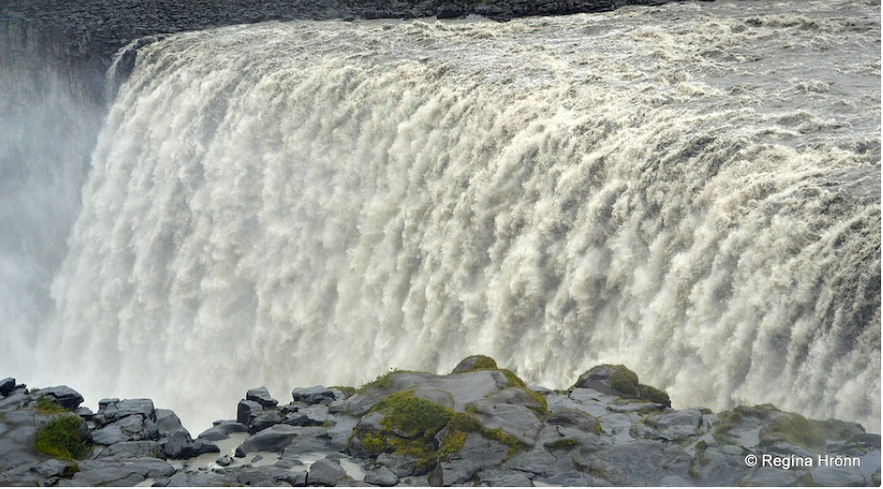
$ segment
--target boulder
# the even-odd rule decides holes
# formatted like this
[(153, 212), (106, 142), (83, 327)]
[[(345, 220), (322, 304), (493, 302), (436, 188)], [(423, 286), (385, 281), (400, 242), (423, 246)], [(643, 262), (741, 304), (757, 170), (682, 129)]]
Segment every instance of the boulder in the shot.
[(637, 374), (623, 365), (602, 365), (594, 367), (579, 377), (573, 388), (585, 388), (592, 389), (604, 394), (618, 396), (630, 399), (641, 399), (651, 401), (668, 407), (672, 405), (667, 393), (650, 386), (639, 383)]
[(52, 459), (42, 462), (33, 469), (43, 477), (70, 477), (78, 470), (76, 462)]
[(326, 458), (318, 460), (310, 466), (307, 481), (309, 485), (316, 485), (329, 487), (334, 486), (348, 477), (345, 470), (335, 461)]
[(160, 445), (166, 457), (173, 459), (186, 458), (181, 455), (184, 447), (192, 441), (191, 437), (187, 431), (182, 429), (167, 433), (165, 437), (160, 441)]
[(382, 453), (377, 457), (376, 462), (379, 465), (387, 468), (400, 478), (411, 476), (415, 474), (416, 470), (416, 463), (417, 459), (415, 457), (404, 455), (397, 455)]
[(248, 428), (246, 425), (230, 420), (228, 421), (223, 421), (208, 429), (198, 435), (197, 439), (200, 439), (210, 441), (217, 441), (227, 439), (231, 433), (244, 433), (248, 432)]
[(35, 399), (41, 397), (45, 397), (69, 410), (75, 410), (84, 400), (83, 396), (71, 388), (65, 385), (50, 387), (40, 389), (38, 393), (31, 395)]
[(499, 429), (526, 444), (531, 445), (535, 443), (543, 425), (534, 412), (522, 405), (503, 403), (495, 403), (493, 399), (489, 398), (469, 405), (474, 417), (489, 429)]
[(15, 379), (10, 377), (0, 380), (0, 396), (7, 396), (15, 389), (16, 385)]
[(296, 388), (292, 390), (292, 397), (294, 402), (300, 402), (308, 404), (317, 404), (325, 402), (329, 403), (335, 400), (335, 395), (333, 391), (321, 385), (316, 385), (316, 386), (305, 388)]
[(156, 418), (155, 422), (152, 422), (149, 430), (154, 431), (157, 438), (165, 437), (170, 433), (182, 430), (190, 434), (184, 427), (180, 419), (172, 410), (166, 409), (156, 409)]
[(317, 426), (322, 426), (325, 421), (312, 415), (295, 413), (289, 413), (282, 422), (283, 423), (289, 425), (298, 427)]
[(277, 410), (273, 409), (274, 410), (266, 410), (257, 413), (249, 424), (249, 432), (254, 433), (261, 431), (265, 429), (283, 422), (283, 417)]
[(260, 404), (254, 401), (246, 400), (241, 400), (237, 407), (237, 417), (236, 421), (241, 424), (249, 426), (256, 415), (264, 409)]
[(220, 453), (220, 448), (216, 445), (209, 442), (197, 440), (185, 445), (179, 454), (179, 458), (184, 459), (194, 458), (204, 454), (215, 453)]
[(462, 485), (471, 479), (476, 473), (481, 468), (479, 464), (467, 459), (454, 459), (440, 462), (434, 470), (429, 475), (428, 480), (430, 485), (438, 487), (447, 487), (455, 485)]
[(151, 421), (156, 421), (156, 411), (152, 399), (128, 399), (120, 401), (115, 399), (103, 399), (99, 404), (99, 411), (96, 416), (101, 416), (104, 422), (111, 423), (123, 418), (134, 415), (139, 415)]
[(269, 390), (265, 387), (259, 387), (248, 390), (246, 396), (246, 400), (256, 402), (266, 408), (272, 408), (277, 406), (278, 401), (270, 396)]
[(294, 487), (303, 487), (307, 486), (308, 471), (298, 471), (291, 474), (286, 478), (286, 482)]
[(193, 458), (206, 453), (219, 453), (221, 449), (209, 441), (201, 440), (194, 441), (184, 428), (168, 433), (160, 442), (160, 446), (167, 457), (173, 459), (186, 459)]
[(275, 485), (272, 477), (265, 471), (258, 468), (244, 467), (236, 472), (236, 480), (239, 485), (242, 485), (254, 487), (266, 487)]
[(398, 483), (399, 479), (393, 471), (384, 466), (379, 466), (376, 468), (365, 473), (364, 482), (377, 486), (386, 487), (394, 486)]
[(251, 436), (236, 449), (236, 457), (243, 458), (246, 454), (260, 451), (273, 452), (282, 452), (298, 434), (298, 428), (280, 424), (269, 428)]
[(472, 355), (460, 361), (457, 366), (453, 369), (452, 374), (467, 372), (482, 369), (497, 369), (498, 367), (496, 363), (492, 358), (482, 355)]
[(99, 429), (92, 431), (93, 444), (101, 445), (105, 445), (107, 446), (116, 444), (122, 442), (132, 441), (134, 440), (130, 434), (124, 432), (119, 426), (113, 425)]
[(0, 412), (8, 412), (16, 410), (27, 404), (31, 401), (31, 397), (27, 394), (27, 390), (16, 387), (6, 396), (0, 400)]

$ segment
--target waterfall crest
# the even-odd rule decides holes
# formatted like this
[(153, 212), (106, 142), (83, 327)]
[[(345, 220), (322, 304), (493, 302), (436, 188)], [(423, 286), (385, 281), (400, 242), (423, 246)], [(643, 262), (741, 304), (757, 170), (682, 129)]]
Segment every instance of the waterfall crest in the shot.
[[(716, 408), (765, 402), (808, 415), (856, 420), (879, 431), (880, 355), (879, 53), (854, 42), (862, 36), (879, 36), (879, 5), (859, 31), (848, 27), (862, 12), (823, 17), (807, 2), (807, 12), (785, 16), (761, 12), (770, 6), (680, 5), (661, 11), (628, 9), (605, 15), (490, 23), (274, 23), (178, 35), (142, 47), (132, 76), (120, 89), (98, 142), (67, 258), (52, 287), (59, 318), (42, 333), (43, 354), (83, 376), (76, 385), (126, 396), (150, 396), (200, 424), (225, 416), (246, 388), (265, 384), (279, 397), (296, 385), (363, 383), (393, 367), (444, 372), (469, 353), (489, 354), (533, 383), (566, 388), (582, 371), (602, 362), (626, 363), (646, 382), (668, 390), (677, 406), (700, 405)], [(817, 55), (822, 41), (828, 48), (811, 71), (795, 57)], [(835, 66), (850, 73), (832, 81)]]

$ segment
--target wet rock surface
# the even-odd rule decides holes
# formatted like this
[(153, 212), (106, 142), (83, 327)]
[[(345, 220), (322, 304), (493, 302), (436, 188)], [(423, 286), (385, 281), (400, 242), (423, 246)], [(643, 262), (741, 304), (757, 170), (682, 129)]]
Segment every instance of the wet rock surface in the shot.
[[(296, 388), (289, 404), (279, 405), (265, 389), (249, 390), (244, 401), (261, 407), (244, 421), (220, 420), (194, 440), (173, 411), (155, 408), (150, 399), (102, 399), (96, 414), (65, 401), (80, 395), (67, 386), (48, 406), (46, 390), (30, 393), (25, 386), (13, 384), (0, 399), (0, 485), (113, 486), (153, 485), (158, 486), (420, 486), (642, 485), (646, 486), (773, 485), (867, 486), (880, 484), (880, 437), (851, 422), (808, 420), (796, 414), (782, 412), (771, 405), (743, 406), (716, 414), (701, 408), (674, 410), (664, 402), (650, 402), (613, 389), (595, 374), (583, 377), (570, 390), (529, 389), (511, 372), (478, 364), (448, 375), (394, 371), (359, 389)], [(79, 460), (64, 459), (34, 450), (36, 438), (48, 421), (63, 416), (77, 416), (89, 432), (78, 434), (88, 452)]]

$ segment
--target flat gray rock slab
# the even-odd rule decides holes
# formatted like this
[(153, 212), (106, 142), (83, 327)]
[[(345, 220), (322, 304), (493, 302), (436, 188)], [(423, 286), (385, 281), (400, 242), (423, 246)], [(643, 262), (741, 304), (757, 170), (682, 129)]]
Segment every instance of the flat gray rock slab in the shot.
[(531, 479), (523, 472), (512, 470), (505, 470), (493, 469), (491, 470), (481, 471), (477, 473), (477, 479), (480, 484), (495, 487), (532, 487)]
[(273, 426), (254, 435), (245, 440), (236, 450), (237, 458), (246, 454), (260, 451), (275, 452), (282, 452), (298, 434), (298, 428), (282, 424)]
[(477, 409), (472, 415), (488, 428), (499, 429), (526, 444), (532, 445), (536, 442), (543, 425), (534, 412), (524, 406), (509, 404), (492, 404), (487, 399), (471, 405)]
[(686, 474), (694, 459), (678, 445), (647, 440), (641, 440), (611, 447), (574, 460), (575, 465), (584, 467), (584, 472), (596, 473), (609, 482), (619, 485), (660, 485), (666, 476)]
[(80, 470), (69, 480), (65, 480), (63, 485), (60, 481), (59, 485), (88, 486), (114, 486), (135, 485), (149, 478), (166, 478), (172, 476), (176, 471), (170, 464), (162, 460), (148, 457), (115, 461), (85, 460), (78, 463)]
[(228, 439), (230, 434), (235, 433), (244, 433), (248, 432), (248, 427), (240, 423), (233, 421), (223, 422), (208, 429), (199, 434), (198, 439), (212, 441), (216, 441)]
[(478, 401), (493, 393), (509, 387), (508, 379), (499, 371), (491, 370), (460, 373), (443, 376), (428, 373), (416, 372), (400, 372), (393, 374), (389, 380), (389, 385), (381, 389), (370, 389), (364, 393), (354, 395), (345, 401), (344, 408), (356, 415), (361, 415), (369, 411), (373, 405), (392, 393), (410, 389), (431, 390), (440, 390), (449, 393), (453, 402), (453, 409), (457, 411), (464, 411), (467, 404)]
[(114, 460), (143, 457), (161, 458), (164, 454), (159, 442), (147, 440), (145, 441), (128, 441), (116, 443), (104, 448), (96, 447), (92, 456), (93, 458), (112, 459)]
[(810, 473), (814, 484), (822, 486), (845, 487), (851, 487), (868, 486), (872, 485), (872, 481), (868, 478), (864, 477), (853, 469), (833, 467), (818, 467), (813, 469)]

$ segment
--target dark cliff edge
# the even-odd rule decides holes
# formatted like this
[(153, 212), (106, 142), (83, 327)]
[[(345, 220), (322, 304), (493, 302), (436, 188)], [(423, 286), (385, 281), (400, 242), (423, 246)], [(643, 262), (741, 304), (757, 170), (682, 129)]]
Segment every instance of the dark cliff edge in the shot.
[(82, 2), (70, 2), (59, 0), (8, 0), (0, 6), (0, 51), (7, 51), (6, 68), (10, 68), (8, 57), (25, 52), (36, 62), (48, 64), (61, 71), (74, 90), (92, 103), (103, 102), (105, 73), (111, 65), (113, 55), (121, 48), (134, 40), (154, 35), (206, 29), (214, 27), (270, 21), (356, 19), (454, 18), (478, 15), (497, 20), (508, 20), (519, 17), (612, 11), (627, 5), (661, 5), (676, 0), (488, 0), (479, 2), (467, 0), (247, 0), (224, 2), (213, 0), (195, 0), (187, 2), (172, 0), (89, 0)]
[(866, 433), (859, 424), (832, 420), (810, 420), (767, 404), (714, 413), (705, 408), (672, 409), (667, 393), (640, 383), (632, 370), (620, 365), (602, 365), (585, 372), (569, 389), (556, 391), (527, 385), (512, 371), (498, 367), (494, 360), (480, 355), (466, 358), (448, 375), (394, 370), (359, 388), (318, 386), (292, 389), (289, 403), (279, 403), (265, 387), (251, 388), (237, 406), (236, 419), (220, 420), (194, 438), (173, 411), (156, 408), (150, 399), (101, 399), (97, 413), (81, 406), (82, 396), (67, 386), (30, 389), (10, 378), (0, 380), (0, 485), (85, 486), (236, 486), (581, 486), (880, 486), (880, 435)]

